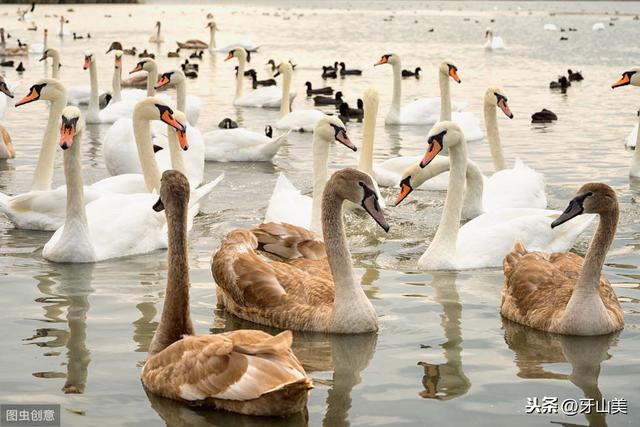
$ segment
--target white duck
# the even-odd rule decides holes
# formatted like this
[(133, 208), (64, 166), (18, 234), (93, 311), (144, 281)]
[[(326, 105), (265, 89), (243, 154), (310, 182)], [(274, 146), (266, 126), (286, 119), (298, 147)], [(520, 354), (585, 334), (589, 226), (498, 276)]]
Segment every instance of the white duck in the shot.
[[(414, 101), (401, 107), (402, 95), (402, 79), (401, 72), (402, 68), (400, 56), (396, 54), (385, 54), (381, 58), (374, 66), (385, 64), (391, 64), (393, 71), (393, 95), (391, 108), (385, 119), (385, 123), (391, 125), (429, 125), (436, 122), (441, 113), (441, 101), (440, 97), (422, 98)], [(455, 66), (447, 67), (447, 72), (450, 77), (459, 82)], [(458, 111), (465, 107), (465, 103), (453, 103), (453, 109)]]
[[(276, 86), (262, 87), (255, 90), (246, 95), (243, 95), (243, 87), (244, 73), (247, 60), (247, 51), (241, 46), (229, 51), (226, 61), (234, 58), (238, 58), (238, 69), (236, 79), (236, 90), (235, 94), (234, 105), (246, 107), (273, 108), (280, 107), (283, 96), (283, 92)], [(295, 91), (289, 95), (289, 102), (292, 102), (296, 95)]]
[(586, 216), (572, 224), (568, 223), (552, 229), (551, 224), (562, 212), (538, 209), (510, 209), (496, 210), (479, 216), (461, 227), (460, 224), (467, 169), (467, 153), (466, 142), (459, 126), (452, 122), (443, 121), (436, 124), (430, 132), (428, 149), (420, 165), (426, 167), (446, 145), (449, 151), (450, 177), (446, 199), (438, 229), (431, 243), (418, 262), (419, 268), (431, 270), (460, 270), (501, 266), (504, 255), (509, 251), (517, 239), (522, 240), (532, 251), (563, 252), (571, 248), (579, 235), (593, 220), (593, 216)]
[(286, 223), (302, 227), (321, 234), (321, 209), (322, 194), (328, 177), (328, 161), (329, 147), (333, 142), (337, 141), (354, 151), (358, 151), (348, 138), (343, 122), (335, 116), (326, 116), (317, 123), (314, 131), (313, 142), (313, 191), (312, 198), (302, 195), (287, 179), (284, 175), (280, 174), (266, 210), (264, 222)]
[(203, 135), (205, 143), (205, 158), (207, 161), (226, 162), (243, 162), (247, 161), (256, 162), (262, 161), (267, 162), (271, 162), (282, 146), (287, 142), (287, 138), (290, 132), (284, 133), (274, 138), (268, 136), (264, 133), (254, 132), (244, 128), (236, 128), (232, 129), (221, 129), (211, 131)]
[(496, 36), (491, 28), (487, 28), (485, 31), (485, 41), (484, 48), (487, 50), (500, 50), (505, 49), (505, 45), (503, 40), (500, 36)]
[(316, 109), (302, 109), (291, 111), (291, 105), (292, 99), (290, 96), (290, 89), (293, 71), (292, 65), (287, 61), (279, 64), (277, 68), (276, 76), (282, 74), (283, 80), (282, 93), (280, 107), (280, 119), (276, 122), (275, 127), (281, 130), (290, 130), (304, 132), (313, 132), (317, 122), (328, 115)]
[(120, 118), (125, 117), (130, 117), (136, 104), (136, 100), (122, 100), (118, 102), (109, 103), (106, 107), (100, 110), (99, 105), (99, 95), (97, 71), (96, 58), (92, 52), (85, 53), (84, 70), (89, 69), (90, 73), (90, 84), (91, 90), (88, 108), (86, 118), (86, 123), (113, 123)]
[[(640, 178), (640, 150), (637, 146), (638, 136), (638, 125), (636, 125), (627, 138), (625, 145), (630, 148), (635, 148), (632, 158), (629, 174), (631, 177)], [(630, 85), (635, 86), (640, 86), (640, 67), (633, 67), (627, 71), (623, 72), (622, 77), (617, 82), (612, 85), (613, 90), (618, 87)], [(640, 115), (638, 115), (639, 121), (640, 119)]]

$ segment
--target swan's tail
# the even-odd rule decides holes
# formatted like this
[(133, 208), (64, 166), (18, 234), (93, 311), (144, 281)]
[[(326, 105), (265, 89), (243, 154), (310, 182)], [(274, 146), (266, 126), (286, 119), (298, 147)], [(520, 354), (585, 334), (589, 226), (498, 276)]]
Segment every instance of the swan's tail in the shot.
[(261, 150), (265, 158), (272, 159), (278, 152), (283, 145), (287, 142), (289, 134), (291, 133), (291, 129), (285, 133), (281, 135), (276, 138), (271, 142), (265, 145)]
[(516, 240), (513, 247), (510, 252), (506, 254), (503, 260), (503, 269), (506, 280), (507, 284), (511, 275), (515, 270), (521, 258), (528, 253), (528, 252), (521, 240)]
[(192, 195), (189, 201), (189, 208), (192, 208), (200, 203), (202, 199), (208, 195), (212, 190), (215, 187), (222, 181), (224, 177), (224, 173), (221, 173), (217, 178), (210, 182), (192, 191)]

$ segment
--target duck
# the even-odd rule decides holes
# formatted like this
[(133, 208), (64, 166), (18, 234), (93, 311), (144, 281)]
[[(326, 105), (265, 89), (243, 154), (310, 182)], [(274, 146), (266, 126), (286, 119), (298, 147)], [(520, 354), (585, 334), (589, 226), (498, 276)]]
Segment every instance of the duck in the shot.
[[(457, 74), (458, 68), (450, 62), (445, 61), (439, 65), (439, 72), (445, 74), (440, 76), (441, 97), (422, 98), (405, 105), (401, 105), (402, 94), (401, 69), (402, 69), (400, 56), (396, 54), (384, 54), (374, 66), (389, 64), (392, 66), (394, 79), (392, 105), (385, 119), (385, 124), (392, 125), (429, 125), (435, 123), (443, 111), (453, 108), (455, 111), (459, 111), (466, 105), (461, 103), (451, 102), (450, 100), (448, 79), (450, 78), (457, 82), (461, 81)], [(445, 106), (441, 106), (441, 100), (447, 102)], [(443, 91), (445, 91), (445, 96), (441, 96)]]
[(192, 52), (189, 57), (191, 59), (200, 59), (200, 61), (203, 57), (203, 51), (201, 50), (197, 52)]
[(186, 93), (186, 77), (182, 70), (176, 69), (160, 75), (155, 86), (155, 90), (164, 89), (171, 85), (175, 86), (177, 101), (176, 103), (178, 110), (185, 111), (190, 125), (192, 126), (196, 126), (199, 119), (202, 102), (200, 98)]
[(505, 45), (502, 37), (494, 35), (494, 31), (490, 28), (485, 29), (485, 41), (484, 48), (487, 50), (501, 50), (505, 49)]
[(26, 69), (24, 66), (22, 61), (21, 61), (16, 68), (16, 70), (18, 73), (22, 73), (27, 70)]
[(574, 72), (570, 69), (568, 69), (567, 72), (569, 81), (580, 81), (584, 80), (584, 77), (582, 75), (580, 71)]
[(344, 123), (346, 123), (350, 121), (350, 117), (349, 112), (350, 109), (348, 103), (344, 102), (340, 104), (338, 117)]
[(19, 44), (18, 47), (7, 47), (3, 45), (5, 44), (0, 45), (0, 56), (7, 57), (13, 57), (28, 56), (29, 51), (27, 45), (22, 43), (18, 40)]
[(2, 60), (4, 61), (0, 61), (0, 67), (13, 67), (15, 63), (13, 60)]
[(505, 280), (502, 290), (501, 313), (505, 318), (538, 330), (567, 335), (591, 336), (609, 334), (624, 328), (624, 314), (614, 290), (602, 271), (607, 253), (614, 239), (619, 218), (619, 206), (615, 190), (603, 183), (587, 183), (580, 188), (563, 213), (550, 226), (555, 228), (584, 214), (596, 214), (599, 218), (598, 226), (584, 258), (572, 252), (548, 253), (527, 250), (523, 242), (517, 240), (511, 251), (505, 255), (503, 265)]
[(339, 71), (341, 76), (350, 75), (362, 75), (362, 70), (358, 69), (348, 69), (347, 70), (346, 65), (343, 61), (339, 63), (340, 69)]
[(144, 49), (143, 52), (142, 52), (138, 54), (138, 58), (148, 58), (155, 59), (155, 54), (151, 53), (148, 52), (147, 49)]
[[(247, 57), (247, 52), (243, 47), (238, 47), (228, 52), (228, 55), (225, 60), (226, 61), (236, 58), (238, 61), (238, 75), (236, 79), (236, 87), (234, 103), (235, 106), (265, 108), (277, 108), (281, 106), (281, 102), (283, 98), (283, 92), (275, 86), (263, 87), (255, 90), (246, 95), (243, 95), (243, 78)], [(296, 92), (287, 90), (289, 97), (290, 104), (296, 96)]]
[(412, 71), (404, 69), (402, 70), (401, 74), (403, 78), (412, 77), (416, 77), (414, 78), (419, 79), (420, 77), (421, 67), (416, 67), (414, 71)]
[(279, 116), (279, 120), (274, 124), (276, 128), (282, 130), (291, 130), (301, 132), (313, 132), (318, 121), (326, 116), (326, 114), (316, 109), (299, 109), (291, 112), (291, 104), (292, 100), (290, 90), (293, 71), (291, 65), (287, 62), (283, 62), (278, 65), (278, 70), (275, 76), (282, 75), (283, 80), (282, 87), (282, 91)]
[[(326, 115), (315, 124), (312, 146), (313, 164), (313, 188), (312, 197), (304, 196), (291, 183), (283, 173), (279, 175), (265, 213), (265, 223), (272, 222), (285, 223), (308, 229), (316, 233), (321, 233), (321, 210), (322, 194), (327, 180), (329, 148), (334, 142), (338, 142), (353, 151), (357, 151), (356, 146), (352, 143), (347, 135), (345, 125), (338, 117)], [(285, 66), (291, 66), (285, 63)]]
[(217, 126), (221, 129), (233, 129), (238, 128), (238, 123), (230, 118), (224, 118)]
[(273, 72), (275, 72), (277, 67), (275, 62), (274, 59), (269, 59), (266, 64), (268, 69)]
[(468, 222), (461, 227), (460, 224), (466, 180), (467, 160), (466, 142), (461, 129), (456, 123), (448, 121), (440, 121), (432, 128), (428, 137), (429, 147), (420, 163), (420, 167), (426, 167), (446, 145), (449, 151), (450, 173), (446, 200), (438, 228), (429, 246), (418, 261), (418, 268), (426, 270), (461, 270), (496, 267), (501, 266), (503, 257), (509, 250), (516, 239), (521, 239), (535, 250), (566, 251), (570, 249), (579, 235), (589, 226), (594, 217), (586, 216), (572, 224), (565, 224), (562, 228), (551, 229), (550, 223), (562, 214), (554, 210), (522, 208), (496, 209), (481, 215)]
[(569, 80), (564, 76), (560, 76), (557, 81), (551, 81), (549, 85), (550, 90), (551, 89), (558, 89), (563, 91), (564, 92), (567, 88), (571, 86), (571, 84)]
[(187, 206), (190, 192), (188, 180), (179, 172), (170, 170), (163, 173), (159, 198), (153, 206), (153, 211), (166, 213), (166, 221), (168, 228), (168, 275), (164, 303), (161, 317), (150, 344), (148, 357), (141, 371), (142, 384), (147, 392), (192, 405), (256, 416), (286, 416), (306, 410), (309, 391), (314, 385), (291, 349), (292, 331), (284, 331), (275, 336), (259, 330), (239, 330), (218, 334), (195, 335), (189, 307), (189, 278), (187, 220)]
[[(635, 148), (634, 152), (632, 156), (629, 176), (633, 178), (640, 178), (640, 150), (637, 149), (638, 133), (638, 123), (628, 136), (625, 145), (630, 148)], [(635, 86), (640, 86), (640, 67), (634, 67), (622, 73), (622, 77), (610, 87), (614, 89), (621, 87), (630, 85)]]
[(183, 42), (178, 41), (176, 42), (179, 48), (186, 49), (207, 49), (216, 47), (215, 38), (215, 32), (217, 29), (215, 22), (209, 21), (206, 26), (210, 31), (210, 43), (208, 44), (203, 41), (196, 39), (190, 39)]
[(84, 39), (84, 36), (80, 35), (76, 35), (78, 34), (75, 32), (71, 33), (73, 34), (73, 39), (75, 40)]
[(370, 176), (363, 172), (348, 168), (335, 172), (327, 182), (323, 195), (322, 214), (323, 243), (318, 235), (298, 226), (287, 224), (265, 223), (252, 230), (237, 229), (229, 233), (212, 257), (211, 268), (216, 285), (218, 300), (227, 311), (242, 319), (269, 326), (304, 331), (349, 334), (378, 331), (378, 319), (374, 308), (354, 275), (343, 224), (343, 202), (347, 200), (362, 207), (386, 233), (389, 229)]
[(267, 136), (269, 138), (273, 138), (273, 129), (271, 125), (266, 125), (265, 128), (265, 132), (264, 130), (265, 136)]
[(257, 80), (257, 75), (255, 71), (256, 70), (247, 70), (250, 71), (249, 76), (251, 77), (252, 81), (252, 85), (253, 89), (257, 89), (259, 85), (260, 86), (266, 86), (264, 87), (272, 86), (276, 86), (276, 82), (275, 79), (271, 78), (272, 79)]
[(172, 51), (168, 52), (167, 56), (170, 58), (178, 58), (180, 57), (180, 53), (179, 53), (181, 48), (179, 47), (175, 50), (177, 51)]
[(342, 98), (343, 97), (343, 93), (341, 91), (337, 91), (334, 96), (335, 97), (330, 97), (319, 95), (318, 95), (313, 98), (314, 102), (314, 105), (339, 105), (344, 102)]
[(329, 67), (323, 66), (323, 72), (321, 76), (323, 80), (330, 79), (328, 78), (336, 79), (337, 77), (337, 71), (334, 69)]
[(305, 83), (307, 96), (315, 95), (316, 94), (331, 95), (334, 93), (334, 89), (332, 87), (328, 86), (314, 89), (312, 86), (311, 82), (308, 81)]
[[(149, 42), (154, 43), (162, 43), (164, 42), (164, 38), (162, 34), (161, 33), (161, 25), (162, 25), (160, 21), (157, 21), (154, 28), (156, 28), (156, 33), (149, 37)], [(146, 48), (145, 51), (146, 53)]]
[(558, 119), (557, 115), (551, 111), (545, 108), (544, 108), (540, 111), (535, 113), (531, 116), (532, 122), (533, 123), (549, 123)]

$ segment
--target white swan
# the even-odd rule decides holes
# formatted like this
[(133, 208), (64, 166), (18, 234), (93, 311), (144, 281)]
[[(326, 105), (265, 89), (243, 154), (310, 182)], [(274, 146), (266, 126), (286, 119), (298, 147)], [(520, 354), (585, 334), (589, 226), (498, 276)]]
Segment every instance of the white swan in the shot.
[(242, 162), (249, 161), (254, 162), (263, 161), (270, 162), (280, 149), (287, 142), (287, 138), (290, 132), (286, 132), (274, 138), (269, 137), (262, 133), (254, 132), (244, 128), (236, 128), (234, 129), (222, 129), (211, 131), (203, 135), (205, 146), (205, 158), (207, 161), (226, 162)]
[[(640, 178), (640, 150), (637, 146), (638, 136), (638, 125), (636, 125), (627, 138), (625, 146), (632, 148), (636, 148), (632, 156), (631, 165), (629, 173), (630, 177)], [(634, 67), (622, 73), (622, 77), (618, 81), (612, 85), (613, 89), (620, 87), (629, 85), (636, 86), (640, 86), (640, 67)], [(640, 115), (638, 115), (639, 121), (640, 119)]]
[(88, 51), (85, 55), (84, 70), (89, 69), (90, 73), (90, 84), (91, 90), (88, 109), (86, 116), (86, 123), (113, 123), (118, 119), (124, 117), (130, 117), (135, 106), (136, 100), (122, 100), (118, 102), (109, 103), (106, 107), (101, 110), (99, 108), (99, 95), (97, 71), (96, 60), (95, 55)]
[(599, 22), (598, 23), (594, 23), (592, 27), (592, 31), (603, 31), (605, 30), (605, 26), (603, 23)]
[[(402, 68), (400, 56), (396, 54), (385, 54), (381, 58), (374, 66), (385, 64), (391, 64), (393, 71), (393, 95), (391, 108), (385, 119), (385, 123), (389, 125), (429, 125), (435, 123), (441, 115), (441, 97), (424, 98), (418, 99), (405, 105), (401, 105), (402, 97), (402, 81), (401, 72)], [(457, 69), (453, 65), (447, 68), (446, 74), (458, 82)], [(453, 110), (459, 111), (467, 105), (463, 103), (453, 103)]]
[[(255, 90), (246, 95), (243, 95), (243, 87), (244, 73), (247, 60), (247, 51), (241, 46), (229, 51), (226, 61), (236, 57), (238, 60), (238, 69), (236, 79), (236, 90), (235, 94), (234, 105), (246, 107), (273, 108), (279, 108), (284, 95), (277, 86), (262, 87)], [(296, 91), (290, 93), (289, 102), (292, 102), (296, 95)]]
[[(58, 144), (57, 129), (59, 118), (66, 103), (66, 94), (63, 86), (59, 81), (47, 78), (39, 81), (30, 88), (29, 94), (15, 104), (18, 106), (41, 99), (51, 101), (48, 123), (36, 168), (32, 190), (19, 195), (9, 196), (0, 193), (0, 211), (13, 223), (16, 228), (40, 230), (55, 230), (63, 224), (65, 216), (65, 203), (66, 187), (62, 186), (51, 190), (55, 151)], [(142, 175), (128, 174), (104, 179), (84, 188), (85, 202), (87, 203), (112, 193), (138, 193), (147, 191), (147, 185)], [(162, 100), (152, 99), (151, 104), (155, 106), (156, 120), (162, 120), (177, 127), (182, 128), (181, 124), (176, 121), (170, 113), (166, 114), (170, 109)], [(159, 176), (159, 172), (154, 175), (155, 160), (147, 161), (145, 170), (149, 177), (148, 181), (152, 181), (154, 176)], [(151, 138), (140, 137), (141, 145), (151, 145)], [(147, 117), (151, 116), (147, 108)]]
[(33, 43), (29, 45), (29, 53), (36, 54), (42, 54), (45, 50), (46, 52), (48, 41), (48, 31), (45, 27), (43, 35), (43, 43)]
[(293, 71), (292, 65), (287, 61), (279, 64), (275, 76), (283, 75), (283, 82), (280, 109), (280, 118), (275, 124), (276, 128), (282, 130), (289, 130), (305, 132), (313, 132), (318, 121), (326, 116), (326, 114), (316, 109), (303, 109), (291, 111), (291, 105), (292, 99), (290, 96), (290, 89)]
[[(39, 60), (39, 62), (51, 57), (52, 61), (51, 76), (55, 79), (60, 79), (60, 55), (58, 50), (54, 48), (47, 48), (42, 54), (42, 56)], [(72, 88), (67, 88), (68, 102), (71, 102)], [(86, 89), (86, 95), (87, 101), (90, 91), (89, 87), (87, 84)]]
[(68, 28), (64, 28), (65, 20), (64, 16), (60, 16), (59, 21), (60, 25), (59, 26), (59, 30), (57, 31), (57, 35), (61, 37), (71, 35), (71, 33)]
[(202, 102), (200, 98), (186, 93), (186, 85), (187, 79), (182, 70), (178, 69), (161, 74), (154, 88), (159, 89), (172, 84), (176, 90), (176, 104), (178, 109), (184, 112), (190, 125), (196, 126), (199, 118)]
[(487, 28), (485, 31), (485, 41), (484, 48), (487, 50), (500, 50), (505, 49), (505, 45), (503, 40), (500, 36), (496, 36), (491, 28)]
[(156, 27), (156, 33), (152, 35), (149, 39), (149, 42), (156, 43), (160, 43), (164, 42), (164, 38), (162, 34), (161, 33), (161, 22), (157, 21), (154, 27), (155, 29)]
[(446, 199), (438, 229), (431, 243), (418, 262), (419, 268), (431, 270), (459, 270), (501, 266), (504, 255), (509, 251), (517, 239), (522, 240), (529, 247), (537, 251), (564, 252), (571, 248), (577, 237), (593, 220), (593, 216), (586, 216), (573, 224), (568, 223), (552, 229), (550, 224), (562, 213), (558, 211), (535, 209), (510, 209), (496, 210), (479, 216), (460, 227), (460, 223), (467, 169), (467, 153), (466, 142), (459, 126), (452, 122), (445, 121), (437, 123), (430, 132), (428, 149), (420, 164), (425, 167), (446, 145), (449, 149), (450, 173), (449, 185)]
[(13, 92), (18, 85), (18, 82), (9, 82), (5, 81), (4, 77), (0, 75), (0, 91), (5, 95), (0, 95), (0, 120), (4, 118), (7, 108), (13, 104), (12, 98), (14, 97)]
[(543, 27), (544, 31), (557, 31), (558, 29), (556, 25), (551, 23), (547, 23), (546, 25), (545, 23)]
[(120, 50), (113, 50), (114, 54), (114, 70), (112, 82), (112, 102), (118, 102), (122, 100), (138, 101), (147, 96), (144, 90), (138, 89), (128, 89), (122, 90), (121, 86), (122, 82), (122, 62), (123, 52)]
[(303, 196), (281, 173), (278, 179), (265, 214), (265, 223), (271, 222), (286, 223), (309, 229), (319, 234), (322, 232), (320, 219), (322, 194), (327, 180), (328, 172), (327, 166), (328, 162), (329, 146), (335, 141), (339, 142), (354, 151), (358, 150), (351, 142), (347, 136), (345, 127), (342, 121), (335, 116), (326, 116), (317, 123), (314, 131), (313, 142), (313, 197)]

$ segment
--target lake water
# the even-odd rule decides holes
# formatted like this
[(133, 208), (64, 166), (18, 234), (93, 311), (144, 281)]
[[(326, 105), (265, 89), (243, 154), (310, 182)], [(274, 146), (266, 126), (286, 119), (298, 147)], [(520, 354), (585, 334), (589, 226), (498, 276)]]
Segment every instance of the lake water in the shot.
[[(148, 426), (163, 425), (257, 425), (491, 425), (638, 425), (640, 406), (640, 280), (639, 185), (629, 182), (628, 169), (632, 152), (624, 149), (624, 140), (637, 119), (640, 91), (631, 86), (612, 91), (609, 86), (640, 59), (640, 48), (636, 42), (640, 21), (631, 19), (640, 7), (632, 2), (493, 2), (283, 1), (255, 1), (243, 6), (231, 1), (183, 6), (165, 4), (72, 6), (37, 6), (33, 19), (54, 34), (59, 26), (53, 14), (65, 13), (72, 31), (93, 36), (83, 40), (50, 36), (49, 44), (62, 51), (61, 79), (68, 84), (89, 84), (88, 72), (82, 70), (83, 52), (92, 49), (97, 55), (101, 88), (110, 87), (112, 58), (103, 54), (113, 39), (157, 53), (161, 71), (175, 68), (182, 59), (166, 58), (176, 39), (207, 38), (205, 13), (214, 12), (219, 27), (218, 44), (245, 39), (263, 45), (251, 62), (261, 78), (268, 78), (265, 62), (292, 58), (297, 65), (293, 86), (302, 94), (305, 80), (321, 86), (320, 67), (339, 59), (364, 71), (363, 76), (328, 81), (353, 104), (368, 86), (375, 85), (381, 93), (375, 160), (424, 152), (428, 127), (384, 127), (392, 89), (391, 67), (372, 67), (382, 54), (394, 52), (402, 56), (404, 68), (423, 67), (423, 78), (403, 80), (404, 101), (437, 94), (437, 63), (449, 57), (458, 67), (463, 83), (452, 88), (454, 99), (467, 100), (468, 110), (482, 118), (482, 93), (490, 83), (504, 86), (515, 119), (498, 118), (508, 163), (518, 157), (545, 175), (551, 208), (563, 209), (578, 187), (588, 181), (605, 181), (619, 192), (622, 218), (604, 270), (625, 309), (626, 328), (614, 337), (563, 338), (530, 330), (503, 321), (498, 313), (503, 275), (500, 269), (451, 273), (420, 272), (415, 263), (434, 235), (445, 194), (420, 191), (402, 206), (385, 210), (392, 230), (386, 235), (371, 221), (349, 220), (348, 233), (356, 271), (380, 318), (380, 332), (363, 336), (331, 336), (295, 333), (294, 350), (317, 385), (309, 399), (308, 415), (284, 420), (258, 419), (204, 410), (194, 410), (145, 394), (138, 377), (162, 307), (166, 275), (166, 251), (90, 265), (59, 265), (42, 260), (41, 251), (51, 233), (17, 230), (0, 217), (0, 287), (2, 346), (0, 353), (0, 403), (61, 403), (64, 426)], [(191, 313), (198, 333), (257, 327), (216, 309), (215, 289), (209, 267), (210, 256), (229, 230), (260, 223), (278, 173), (282, 171), (304, 192), (311, 191), (311, 134), (294, 134), (272, 164), (206, 163), (208, 181), (224, 171), (225, 179), (206, 201), (205, 214), (198, 216), (190, 239)], [(189, 82), (188, 91), (204, 101), (198, 126), (202, 132), (214, 129), (222, 118), (229, 116), (255, 131), (276, 120), (278, 111), (233, 107), (235, 61), (223, 62), (225, 53), (205, 54), (199, 79)], [(29, 189), (47, 116), (44, 102), (8, 110), (3, 123), (11, 132), (18, 154), (14, 160), (0, 162), (0, 191), (14, 195)], [(569, 399), (626, 398), (629, 415), (525, 415), (527, 397)], [(100, 141), (109, 125), (91, 125), (82, 145), (86, 183), (106, 176)], [(37, 55), (28, 57), (22, 77), (5, 68), (8, 81), (21, 80), (15, 94), (20, 99), (45, 70)], [(28, 43), (41, 41), (18, 20), (15, 5), (0, 5), (0, 26)], [(569, 68), (581, 70), (586, 78), (563, 94), (550, 92), (547, 84)], [(490, 24), (508, 45), (504, 52), (486, 52), (482, 47), (484, 29)], [(486, 142), (470, 143), (470, 155), (488, 174), (493, 170)], [(337, 146), (330, 151), (331, 169), (356, 165), (357, 155)], [(560, 120), (551, 125), (531, 125), (530, 115), (544, 107), (556, 112)], [(156, 20), (162, 20), (166, 43), (159, 48), (147, 42)], [(577, 28), (578, 32), (544, 32), (544, 23)], [(353, 122), (347, 127), (353, 142), (361, 142), (361, 125)], [(56, 154), (55, 185), (64, 183), (60, 153)], [(593, 228), (579, 239), (575, 252), (584, 254)], [(311, 102), (299, 94), (293, 108), (311, 107)], [(605, 22), (605, 32), (591, 32), (594, 22)], [(137, 59), (126, 55), (124, 70), (132, 69)], [(623, 14), (609, 26), (610, 19), (617, 10)]]

